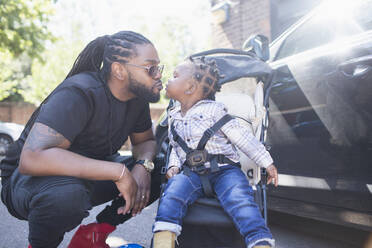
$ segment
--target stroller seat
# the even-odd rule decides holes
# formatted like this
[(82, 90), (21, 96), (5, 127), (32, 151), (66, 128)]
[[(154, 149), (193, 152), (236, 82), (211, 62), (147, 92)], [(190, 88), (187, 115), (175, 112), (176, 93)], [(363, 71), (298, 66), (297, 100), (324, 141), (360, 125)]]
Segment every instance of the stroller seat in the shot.
[(206, 224), (214, 226), (223, 227), (233, 227), (234, 225), (230, 218), (224, 211), (221, 206), (219, 201), (215, 198), (204, 197), (200, 198), (193, 204), (189, 208), (187, 214), (183, 221), (184, 223), (196, 225), (206, 225)]
[[(234, 242), (233, 247), (244, 247), (244, 241), (236, 229), (231, 219), (223, 209), (220, 204), (217, 198), (203, 197), (197, 200), (189, 208), (186, 215), (183, 220), (184, 227), (190, 226), (195, 232), (199, 229), (199, 231), (208, 229), (209, 226), (214, 228), (213, 232), (216, 232), (215, 239), (219, 236), (218, 234), (220, 231), (222, 236), (228, 236), (231, 240), (227, 242)], [(216, 100), (224, 103), (227, 108), (230, 115), (234, 116), (240, 120), (241, 124), (249, 128), (256, 137), (260, 139), (262, 130), (261, 126), (264, 120), (266, 112), (262, 110), (263, 106), (263, 84), (259, 82), (252, 96), (246, 93), (229, 93), (216, 95)], [(239, 151), (241, 166), (249, 181), (255, 191), (255, 200), (258, 204), (261, 210), (263, 208), (259, 182), (261, 178), (261, 172), (259, 167), (250, 159), (246, 155)], [(188, 230), (189, 234), (183, 238), (182, 232), (179, 238), (180, 240), (180, 244), (182, 244), (182, 240), (189, 239), (192, 234)], [(238, 103), (241, 108), (236, 108)], [(231, 235), (226, 235), (227, 230)], [(214, 230), (220, 228), (221, 231)]]

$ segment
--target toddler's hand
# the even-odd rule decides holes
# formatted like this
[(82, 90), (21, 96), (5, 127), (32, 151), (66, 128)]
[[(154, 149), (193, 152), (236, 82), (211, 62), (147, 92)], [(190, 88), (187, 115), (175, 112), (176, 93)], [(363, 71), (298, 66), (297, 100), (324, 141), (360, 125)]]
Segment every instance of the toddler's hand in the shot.
[(277, 169), (274, 164), (272, 164), (266, 168), (266, 170), (268, 174), (268, 179), (267, 184), (270, 184), (272, 181), (275, 185), (276, 188), (278, 185), (278, 176)]
[(175, 175), (179, 173), (180, 169), (178, 167), (174, 166), (172, 168), (171, 166), (168, 170), (166, 175), (167, 179), (169, 179)]

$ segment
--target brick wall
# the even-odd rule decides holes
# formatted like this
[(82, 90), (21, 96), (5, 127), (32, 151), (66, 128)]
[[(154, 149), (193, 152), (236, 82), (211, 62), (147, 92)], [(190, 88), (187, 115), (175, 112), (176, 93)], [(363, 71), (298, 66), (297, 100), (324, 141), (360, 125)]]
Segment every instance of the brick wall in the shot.
[[(262, 34), (270, 38), (271, 29), (270, 28), (270, 0), (235, 0), (231, 6), (230, 4), (229, 15), (229, 20), (222, 24), (212, 23), (213, 45), (215, 47), (235, 48), (239, 49), (248, 37), (254, 34)], [(217, 4), (223, 0), (219, 0), (214, 2)]]
[[(0, 102), (0, 121), (7, 122), (12, 122), (20, 124), (25, 125), (28, 120), (33, 112), (36, 108), (36, 106), (28, 103), (10, 102)], [(150, 108), (152, 120), (157, 121), (161, 114), (164, 110), (167, 107), (163, 105), (153, 104)]]
[(35, 109), (35, 105), (29, 104), (30, 103), (18, 102), (0, 102), (0, 121), (7, 122), (12, 122), (24, 125), (27, 121)]

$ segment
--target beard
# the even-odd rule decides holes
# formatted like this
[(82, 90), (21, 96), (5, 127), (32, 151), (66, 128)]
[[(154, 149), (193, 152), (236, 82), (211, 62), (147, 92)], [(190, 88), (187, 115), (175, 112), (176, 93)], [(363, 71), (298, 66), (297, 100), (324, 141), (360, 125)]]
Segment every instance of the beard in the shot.
[(159, 101), (160, 99), (160, 92), (158, 93), (154, 93), (154, 86), (150, 88), (147, 87), (143, 84), (131, 77), (131, 75), (129, 75), (129, 90), (138, 97), (148, 102), (154, 103)]

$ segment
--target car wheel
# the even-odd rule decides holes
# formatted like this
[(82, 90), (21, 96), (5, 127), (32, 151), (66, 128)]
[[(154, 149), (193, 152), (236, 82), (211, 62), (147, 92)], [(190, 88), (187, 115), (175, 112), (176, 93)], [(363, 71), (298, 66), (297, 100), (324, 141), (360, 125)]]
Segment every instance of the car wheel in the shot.
[(0, 156), (5, 156), (5, 154), (10, 144), (13, 143), (13, 140), (9, 135), (5, 134), (0, 134)]

